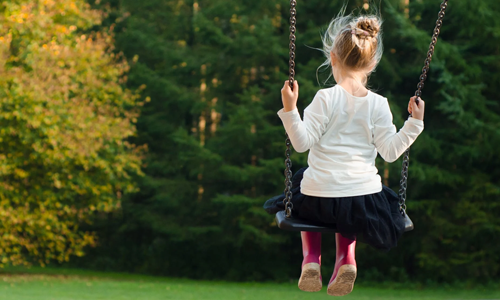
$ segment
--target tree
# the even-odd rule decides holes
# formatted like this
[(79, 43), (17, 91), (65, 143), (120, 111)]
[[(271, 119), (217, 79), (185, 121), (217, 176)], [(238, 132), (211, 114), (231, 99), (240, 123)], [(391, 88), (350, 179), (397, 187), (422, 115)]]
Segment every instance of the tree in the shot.
[[(500, 248), (492, 242), (500, 236), (500, 225), (498, 218), (500, 203), (499, 158), (494, 149), (500, 144), (500, 108), (498, 104), (498, 90), (493, 83), (498, 78), (500, 49), (496, 33), (500, 28), (498, 19), (499, 1), (481, 1), (477, 2), (450, 2), (445, 22), (432, 65), (430, 79), (424, 91), (424, 96), (427, 100), (426, 131), (413, 148), (410, 187), (410, 208), (416, 213), (418, 227), (410, 246), (406, 247), (407, 256), (406, 269), (412, 275), (431, 274), (434, 280), (464, 279), (469, 277), (480, 278), (491, 278), (500, 275)], [(413, 62), (428, 46), (427, 36), (435, 25), (432, 21), (438, 9), (434, 2), (411, 1), (409, 18), (405, 18), (391, 11), (392, 7), (388, 6), (389, 12), (396, 16), (385, 28), (403, 28), (389, 33), (388, 39), (399, 39), (400, 43), (393, 43), (386, 70), (400, 75), (393, 82), (386, 85), (395, 97), (405, 100), (398, 85), (407, 86), (418, 73), (419, 63), (412, 67)], [(403, 101), (397, 105), (404, 108)]]
[[(110, 2), (113, 13), (106, 22), (116, 23), (117, 47), (132, 62), (138, 60), (131, 69), (129, 87), (148, 86), (143, 94), (151, 98), (138, 121), (137, 144), (147, 143), (150, 149), (139, 192), (125, 199), (122, 213), (100, 220), (98, 230), (104, 243), (83, 262), (119, 270), (141, 271), (167, 275), (200, 278), (257, 279), (286, 279), (297, 271), (300, 260), (299, 236), (279, 231), (273, 226), (273, 217), (265, 215), (260, 206), (266, 198), (282, 191), (283, 129), (275, 113), (281, 107), (279, 92), (288, 72), (288, 1), (179, 1), (159, 0), (144, 2), (123, 0)], [(498, 156), (495, 151), (499, 142), (499, 108), (496, 99), (498, 72), (498, 4), (496, 0), (478, 2), (451, 2), (423, 96), (427, 103), (426, 128), (412, 149), (408, 201), (409, 213), (416, 225), (416, 230), (403, 236), (399, 247), (389, 255), (373, 251), (360, 244), (358, 254), (359, 263), (367, 272), (360, 273), (361, 279), (411, 279), (448, 281), (467, 278), (471, 273), (480, 278), (498, 277), (500, 259), (498, 246), (487, 242), (499, 237), (499, 191)], [(368, 84), (372, 89), (389, 98), (396, 125), (400, 128), (407, 117), (405, 108), (416, 87), (439, 8), (437, 1), (414, 1), (386, 0), (378, 8), (384, 20), (384, 58)], [(341, 8), (342, 2), (311, 0), (298, 3), (297, 77), (301, 84), (300, 111), (310, 102), (316, 90), (333, 83), (322, 84), (327, 75), (319, 72), (320, 84), (316, 79), (316, 69), (323, 60), (322, 53), (308, 47), (321, 47), (320, 33)], [(378, 164), (390, 188), (398, 189), (400, 162), (388, 166), (379, 159)], [(324, 248), (324, 278), (333, 265), (333, 239), (327, 239)], [(347, 11), (374, 7), (373, 1), (350, 1)], [(294, 168), (306, 166), (306, 155), (293, 153)]]
[(109, 212), (119, 207), (122, 195), (135, 190), (133, 176), (140, 173), (142, 148), (125, 141), (136, 133), (134, 122), (138, 116), (138, 95), (120, 86), (126, 79), (128, 64), (113, 53), (113, 36), (106, 32), (81, 34), (92, 26), (100, 24), (103, 15), (81, 0), (36, 1), (18, 0), (2, 3), (0, 20), (0, 193), (0, 266), (7, 264), (47, 263), (54, 260), (60, 262), (68, 261), (71, 256), (82, 256), (85, 247), (95, 245), (95, 234), (81, 229), (80, 225), (97, 213)]

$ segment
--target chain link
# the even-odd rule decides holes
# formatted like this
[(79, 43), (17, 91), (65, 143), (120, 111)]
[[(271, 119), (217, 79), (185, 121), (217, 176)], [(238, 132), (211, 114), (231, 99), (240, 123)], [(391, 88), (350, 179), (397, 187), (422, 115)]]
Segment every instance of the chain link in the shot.
[(285, 205), (285, 212), (287, 217), (291, 217), (293, 207), (293, 203), (291, 202), (292, 194), (292, 172), (291, 170), (292, 166), (292, 162), (290, 158), (291, 152), (291, 142), (287, 133), (286, 138), (286, 146), (285, 157), (286, 155), (285, 164), (285, 169), (284, 173), (285, 177), (285, 197), (283, 201)]
[(289, 49), (289, 83), (291, 88), (293, 89), (293, 86), (295, 74), (295, 56), (296, 44), (295, 46), (296, 38), (296, 4), (297, 4), (296, 0), (290, 0), (290, 33), (289, 40), (290, 38)]
[[(291, 149), (291, 142), (289, 138), (288, 134), (286, 134), (285, 169), (284, 173), (285, 177), (285, 189), (284, 191), (285, 197), (283, 201), (285, 205), (285, 213), (288, 218), (292, 216), (293, 203), (291, 202), (292, 196), (292, 162), (290, 158), (292, 150)], [(295, 46), (296, 38), (295, 34), (296, 32), (296, 0), (290, 0), (290, 25), (289, 64), (289, 83), (291, 88), (293, 89), (293, 86), (295, 74), (295, 56), (296, 44)]]
[[(434, 28), (432, 39), (422, 71), (415, 95), (420, 98), (422, 94), (422, 90), (424, 87), (424, 83), (427, 78), (430, 65), (438, 39), (448, 3), (448, 0), (444, 0), (441, 4), (435, 29)], [(403, 161), (401, 175), (399, 195), (399, 200), (400, 210), (402, 214), (406, 214), (406, 207), (407, 185), (409, 163), (409, 159), (410, 147), (404, 152)], [(418, 99), (416, 102), (418, 103)]]

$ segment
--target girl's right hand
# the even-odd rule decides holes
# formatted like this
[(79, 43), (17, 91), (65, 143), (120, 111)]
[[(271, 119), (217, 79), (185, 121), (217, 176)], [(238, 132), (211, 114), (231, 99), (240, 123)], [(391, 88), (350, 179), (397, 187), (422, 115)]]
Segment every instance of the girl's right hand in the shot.
[(408, 111), (412, 116), (414, 118), (423, 121), (424, 117), (425, 106), (425, 102), (422, 99), (418, 98), (418, 106), (416, 102), (417, 97), (415, 96), (411, 98), (408, 107)]

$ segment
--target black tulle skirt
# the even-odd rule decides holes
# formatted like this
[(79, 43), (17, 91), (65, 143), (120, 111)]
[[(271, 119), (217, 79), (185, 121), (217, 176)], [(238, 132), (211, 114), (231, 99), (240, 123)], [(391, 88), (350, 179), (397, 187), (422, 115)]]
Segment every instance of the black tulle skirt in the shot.
[[(294, 216), (306, 220), (322, 225), (336, 224), (338, 232), (343, 236), (352, 240), (356, 239), (381, 250), (388, 250), (395, 247), (405, 228), (403, 216), (399, 213), (398, 195), (385, 185), (380, 193), (349, 197), (329, 198), (309, 196), (300, 193), (300, 183), (306, 168), (302, 168), (293, 177), (293, 195), (292, 199)], [(284, 209), (283, 200), (285, 196), (281, 194), (266, 201), (263, 208), (270, 214), (274, 214)]]

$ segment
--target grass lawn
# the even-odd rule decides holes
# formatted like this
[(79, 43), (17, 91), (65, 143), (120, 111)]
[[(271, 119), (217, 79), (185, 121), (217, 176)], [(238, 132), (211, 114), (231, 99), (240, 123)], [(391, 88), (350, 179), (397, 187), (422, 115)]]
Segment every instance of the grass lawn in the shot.
[[(35, 269), (28, 272), (16, 270), (5, 273), (0, 273), (0, 300), (84, 300), (88, 299), (97, 300), (101, 299), (112, 300), (172, 300), (224, 300), (228, 299), (243, 300), (289, 300), (296, 299), (307, 300), (336, 299), (326, 295), (326, 289), (318, 293), (308, 293), (302, 292), (293, 284), (249, 283), (236, 283), (196, 281), (133, 275), (50, 269), (46, 270)], [(410, 290), (356, 286), (354, 291), (349, 295), (341, 298), (355, 300), (386, 300), (396, 299), (400, 300), (485, 299), (500, 299), (500, 289), (494, 290), (479, 290), (439, 289)]]

